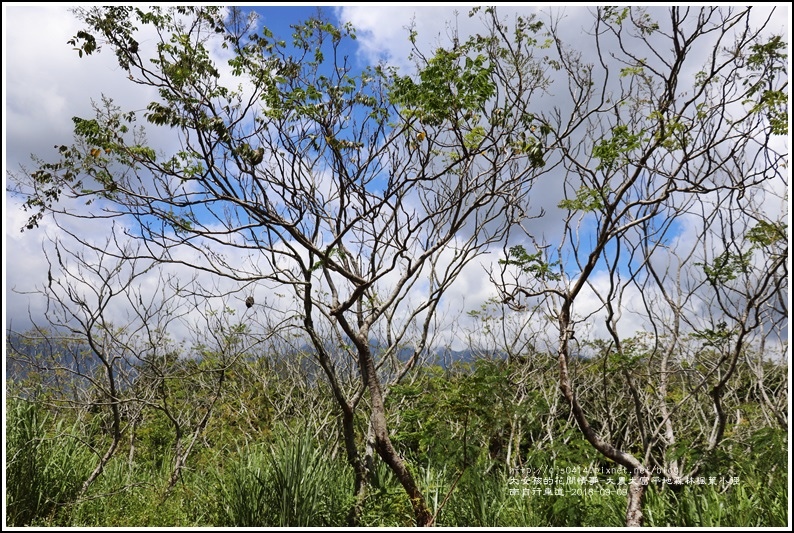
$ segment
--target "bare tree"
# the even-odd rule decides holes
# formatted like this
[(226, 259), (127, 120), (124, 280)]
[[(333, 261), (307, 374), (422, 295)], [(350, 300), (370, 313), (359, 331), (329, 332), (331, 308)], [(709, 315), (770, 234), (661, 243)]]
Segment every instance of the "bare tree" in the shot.
[[(628, 495), (627, 526), (642, 523), (642, 500), (654, 466), (674, 484), (697, 470), (698, 460), (686, 474), (678, 460), (664, 460), (664, 451), (676, 446), (675, 423), (687, 423), (685, 406), (699, 391), (707, 393), (712, 403), (711, 429), (703, 435), (706, 455), (722, 442), (727, 415), (723, 403), (732, 377), (763, 324), (778, 324), (788, 312), (776, 303), (787, 287), (783, 274), (785, 254), (783, 212), (759, 221), (760, 210), (746, 207), (788, 184), (780, 166), (786, 156), (776, 151), (775, 135), (786, 134), (785, 42), (767, 30), (772, 16), (755, 25), (750, 8), (671, 8), (666, 12), (636, 8), (598, 8), (591, 34), (593, 54), (565, 46), (564, 24), (552, 19), (549, 28), (557, 53), (551, 59), (567, 79), (570, 101), (542, 113), (539, 118), (554, 135), (548, 159), (559, 158), (565, 170), (565, 195), (558, 205), (565, 217), (560, 239), (554, 242), (526, 227), (524, 243), (505, 248), (505, 258), (493, 275), (506, 301), (516, 308), (543, 300), (556, 322), (560, 388), (585, 438), (604, 456), (627, 468), (633, 476)], [(571, 372), (571, 358), (586, 353), (586, 325), (602, 330), (605, 380), (621, 377), (628, 395), (618, 395), (608, 387), (608, 410), (593, 410)], [(676, 403), (668, 395), (670, 384), (677, 376), (685, 339), (694, 333), (709, 342), (712, 356), (690, 382), (688, 396)], [(648, 339), (627, 339), (626, 326), (632, 319), (651, 332)], [(615, 419), (633, 420), (630, 440), (609, 429)], [(631, 442), (639, 442), (642, 454), (628, 452)], [(773, 254), (762, 252), (762, 241), (777, 248)]]
[(173, 465), (164, 495), (170, 494), (196, 445), (204, 435), (208, 425), (215, 414), (217, 404), (232, 395), (226, 377), (237, 372), (245, 359), (262, 344), (281, 331), (283, 324), (276, 311), (260, 321), (241, 316), (222, 299), (209, 300), (194, 292), (181, 297), (191, 303), (184, 305), (193, 309), (193, 324), (189, 325), (191, 346), (169, 351), (167, 342), (141, 361), (137, 388), (142, 391), (148, 391), (148, 397), (140, 399), (146, 406), (163, 414), (173, 428)]
[(140, 418), (141, 398), (136, 396), (134, 384), (137, 376), (136, 364), (145, 353), (162, 345), (163, 326), (178, 316), (178, 311), (171, 306), (155, 310), (139, 306), (142, 296), (138, 282), (152, 272), (154, 262), (142, 260), (118, 260), (116, 256), (135, 255), (130, 242), (120, 247), (118, 242), (110, 240), (89, 246), (73, 246), (74, 235), (63, 229), (63, 237), (51, 240), (52, 248), (43, 250), (49, 264), (47, 284), (39, 290), (48, 299), (44, 318), (48, 327), (38, 326), (22, 337), (36, 337), (39, 342), (51, 343), (63, 340), (60, 346), (43, 354), (11, 344), (9, 358), (21, 366), (24, 372), (35, 371), (56, 379), (46, 391), (47, 402), (58, 408), (76, 409), (82, 417), (97, 412), (103, 419), (102, 428), (107, 437), (100, 440), (106, 448), (86, 443), (97, 456), (97, 464), (82, 486), (76, 497), (82, 498), (117, 452), (131, 422)]
[[(123, 446), (125, 435), (129, 440), (128, 460), (133, 461), (137, 428), (154, 410), (162, 413), (174, 427), (173, 463), (165, 494), (169, 495), (190, 454), (205, 429), (224, 390), (224, 377), (244, 354), (279, 331), (278, 313), (269, 313), (265, 319), (234, 323), (228, 311), (217, 311), (218, 302), (207, 301), (196, 289), (195, 279), (167, 275), (158, 261), (141, 259), (134, 242), (109, 239), (98, 243), (60, 226), (43, 251), (49, 265), (46, 283), (36, 293), (46, 297), (45, 327), (36, 325), (32, 331), (12, 336), (21, 342), (9, 344), (9, 357), (20, 375), (37, 375), (37, 380), (14, 387), (17, 395), (38, 394), (51, 408), (72, 410), (89, 425), (99, 418), (102, 434), (96, 442), (83, 441), (97, 456), (97, 464), (74, 497), (80, 501)], [(21, 341), (51, 347), (45, 351), (23, 347)], [(171, 335), (182, 328), (189, 334), (179, 342)]]
[[(110, 46), (132, 83), (157, 89), (160, 99), (149, 104), (144, 117), (153, 125), (172, 127), (179, 146), (168, 155), (158, 154), (134, 123), (136, 112), (122, 112), (108, 98), (96, 106), (96, 118), (75, 119), (76, 144), (59, 148), (60, 160), (19, 176), (17, 182), (32, 212), (27, 228), (34, 228), (43, 216), (118, 218), (136, 229), (126, 234), (141, 243), (137, 254), (236, 281), (290, 289), (305, 337), (325, 375), (342, 416), (345, 450), (356, 475), (355, 492), (362, 501), (368, 470), (358, 448), (353, 416), (366, 397), (373, 446), (406, 490), (419, 526), (433, 520), (417, 483), (390, 439), (384, 398), (390, 384), (405, 377), (428, 349), (443, 298), (465, 266), (504, 238), (509, 227), (529, 216), (520, 206), (533, 183), (544, 171), (543, 138), (549, 134), (547, 123), (536, 123), (529, 105), (547, 84), (546, 69), (536, 56), (534, 35), (542, 26), (532, 19), (516, 19), (512, 34), (491, 9), (483, 15), (485, 33), (425, 56), (416, 49), (417, 76), (401, 76), (393, 69), (378, 67), (355, 72), (341, 45), (351, 31), (314, 18), (297, 27), (291, 46), (273, 37), (268, 30), (254, 31), (255, 18), (237, 9), (183, 8), (144, 13), (124, 6), (77, 11), (87, 28), (70, 41), (83, 55)], [(63, 199), (94, 198), (99, 209), (66, 210)], [(209, 45), (220, 45), (232, 54), (227, 67), (213, 62)], [(159, 39), (145, 43), (136, 33), (136, 25), (152, 26)], [(358, 379), (347, 380), (351, 368)]]

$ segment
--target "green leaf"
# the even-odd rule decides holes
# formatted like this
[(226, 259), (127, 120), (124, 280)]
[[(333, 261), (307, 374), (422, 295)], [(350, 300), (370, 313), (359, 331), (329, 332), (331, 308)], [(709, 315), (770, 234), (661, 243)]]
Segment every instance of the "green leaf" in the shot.
[(561, 279), (560, 274), (553, 271), (553, 267), (558, 267), (561, 263), (558, 261), (549, 263), (543, 260), (543, 252), (539, 251), (533, 254), (528, 253), (522, 245), (517, 245), (512, 247), (508, 251), (507, 258), (503, 260), (499, 260), (499, 264), (515, 266), (519, 267), (524, 272), (530, 274), (539, 279), (544, 280), (557, 281)]
[(597, 170), (611, 171), (615, 166), (625, 164), (628, 160), (628, 155), (635, 150), (641, 147), (644, 140), (644, 131), (636, 134), (629, 131), (628, 126), (624, 125), (618, 125), (613, 128), (611, 138), (603, 140), (594, 146), (592, 156), (600, 160)]
[(699, 262), (695, 265), (702, 266), (708, 280), (713, 284), (722, 284), (736, 279), (740, 273), (748, 273), (750, 268), (750, 259), (748, 254), (743, 254), (733, 253), (727, 250), (713, 260), (711, 265)]
[(604, 199), (607, 195), (609, 191), (608, 186), (603, 189), (590, 188), (583, 186), (576, 192), (576, 198), (563, 200), (558, 205), (559, 208), (575, 211), (593, 212), (604, 208)]
[(775, 223), (765, 221), (761, 221), (747, 232), (747, 239), (755, 245), (767, 247), (778, 242), (786, 240), (787, 236), (787, 224), (781, 222)]

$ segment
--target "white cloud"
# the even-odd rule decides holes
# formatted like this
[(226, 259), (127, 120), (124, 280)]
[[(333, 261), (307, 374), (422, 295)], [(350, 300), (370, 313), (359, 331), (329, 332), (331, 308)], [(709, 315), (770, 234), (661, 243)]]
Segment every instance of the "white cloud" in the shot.
[[(382, 60), (388, 64), (398, 66), (403, 74), (411, 73), (414, 67), (408, 58), (412, 48), (409, 39), (410, 30), (416, 30), (416, 47), (424, 54), (432, 54), (435, 49), (442, 46), (447, 47), (456, 36), (462, 41), (478, 32), (483, 33), (484, 29), (478, 15), (469, 18), (469, 12), (473, 6), (425, 5), (381, 6), (376, 8), (366, 5), (352, 5), (338, 8), (337, 14), (341, 21), (350, 21), (356, 30), (360, 56), (366, 64), (376, 64)], [(526, 15), (539, 12), (540, 7), (534, 7), (528, 4), (498, 7), (500, 13), (511, 18), (515, 14)]]

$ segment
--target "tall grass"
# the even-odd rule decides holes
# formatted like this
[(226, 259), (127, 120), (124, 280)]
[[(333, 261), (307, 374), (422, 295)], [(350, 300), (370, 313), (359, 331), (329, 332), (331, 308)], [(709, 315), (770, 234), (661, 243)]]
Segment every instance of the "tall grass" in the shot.
[(52, 418), (35, 404), (19, 399), (10, 399), (7, 404), (6, 426), (7, 462), (6, 506), (8, 524), (12, 526), (43, 525), (67, 521), (68, 509), (93, 467), (91, 452), (74, 437), (79, 428), (73, 427), (65, 432), (62, 419), (53, 423)]
[(788, 522), (789, 509), (787, 461), (787, 432), (779, 428), (768, 427), (756, 430), (731, 447), (721, 460), (707, 465), (707, 469), (702, 473), (705, 483), (686, 485), (675, 490), (653, 487), (646, 497), (645, 510), (647, 526), (701, 527), (785, 527)]
[(751, 474), (744, 476), (739, 476), (736, 484), (723, 486), (720, 480), (714, 485), (697, 485), (685, 486), (676, 491), (669, 489), (653, 489), (648, 491), (644, 508), (646, 525), (664, 527), (786, 527), (789, 509), (785, 487), (770, 487)]
[[(202, 449), (193, 467), (185, 470), (181, 481), (168, 496), (164, 490), (173, 460), (169, 453), (161, 451), (157, 461), (113, 461), (80, 502), (73, 501), (97, 459), (77, 437), (87, 440), (92, 432), (85, 425), (71, 424), (28, 402), (9, 399), (7, 413), (7, 524), (13, 526), (176, 526), (301, 527), (344, 526), (354, 500), (352, 470), (341, 458), (331, 458), (330, 451), (308, 433), (294, 439), (283, 434), (270, 444), (249, 444), (229, 454), (227, 445)], [(706, 466), (719, 481), (721, 471), (739, 481), (734, 485), (689, 485), (674, 490), (657, 485), (649, 487), (644, 505), (645, 525), (660, 527), (783, 527), (788, 521), (786, 432), (765, 427), (727, 449), (725, 458)], [(511, 494), (507, 471), (483, 455), (459, 477), (460, 470), (442, 459), (421, 464), (408, 460), (432, 511), (438, 513), (435, 525), (466, 527), (621, 527), (625, 522), (626, 497), (621, 495), (555, 496)], [(410, 503), (392, 471), (377, 457), (359, 522), (363, 526), (411, 526), (414, 519)], [(552, 459), (542, 450), (537, 451), (530, 466), (554, 468), (571, 463)]]
[[(559, 476), (552, 476), (555, 485), (543, 485), (543, 487), (563, 488), (564, 492), (560, 495), (536, 494), (530, 490), (538, 485), (525, 485), (523, 476), (514, 476), (519, 483), (509, 481), (511, 476), (504, 469), (482, 460), (471, 466), (461, 478), (449, 501), (440, 514), (437, 522), (439, 526), (475, 527), (621, 527), (624, 523), (626, 498), (617, 494), (603, 495), (596, 491), (591, 495), (575, 495), (575, 489), (582, 486), (569, 485)], [(553, 461), (547, 465), (549, 473), (559, 471), (557, 463)]]
[(415, 521), (411, 506), (405, 491), (388, 465), (376, 455), (373, 462), (373, 468), (370, 473), (366, 499), (363, 504), (360, 520), (362, 526), (375, 527), (391, 527), (412, 526)]
[(91, 488), (87, 497), (76, 506), (72, 514), (72, 526), (92, 527), (199, 527), (215, 525), (218, 521), (215, 514), (218, 498), (217, 486), (211, 481), (216, 478), (211, 466), (199, 470), (185, 469), (177, 485), (170, 491), (166, 490), (171, 474), (174, 454), (170, 451), (165, 451), (160, 462), (145, 461), (131, 464), (125, 461), (115, 461), (110, 463), (103, 474)]
[(296, 439), (282, 437), (267, 450), (261, 447), (248, 447), (240, 450), (237, 462), (219, 479), (220, 515), (223, 525), (242, 527), (273, 526), (280, 527), (341, 526), (353, 501), (352, 488), (352, 475), (344, 464), (332, 459), (319, 447), (311, 436), (307, 434)]
[(454, 524), (449, 524), (457, 526), (497, 527), (502, 524), (502, 514), (508, 504), (507, 481), (500, 474), (482, 475), (480, 469), (471, 469), (465, 473), (451, 500), (455, 503), (450, 511), (454, 511)]

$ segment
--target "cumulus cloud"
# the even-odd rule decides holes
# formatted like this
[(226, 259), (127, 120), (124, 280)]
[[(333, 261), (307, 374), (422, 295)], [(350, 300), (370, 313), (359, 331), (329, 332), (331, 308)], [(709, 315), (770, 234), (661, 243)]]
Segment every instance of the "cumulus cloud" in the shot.
[[(350, 5), (335, 9), (340, 20), (350, 22), (356, 29), (359, 45), (358, 54), (365, 64), (377, 64), (381, 62), (398, 67), (403, 75), (413, 72), (413, 64), (409, 58), (412, 48), (409, 36), (412, 31), (416, 31), (416, 47), (423, 54), (430, 56), (439, 47), (448, 47), (456, 37), (462, 42), (469, 37), (483, 32), (484, 28), (478, 16), (468, 17), (471, 7), (442, 5), (436, 6), (414, 5), (372, 7), (363, 5)], [(500, 10), (509, 21), (516, 15), (529, 15), (540, 11), (541, 7), (525, 6), (503, 6)]]

